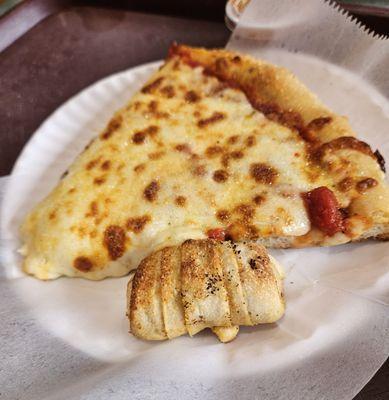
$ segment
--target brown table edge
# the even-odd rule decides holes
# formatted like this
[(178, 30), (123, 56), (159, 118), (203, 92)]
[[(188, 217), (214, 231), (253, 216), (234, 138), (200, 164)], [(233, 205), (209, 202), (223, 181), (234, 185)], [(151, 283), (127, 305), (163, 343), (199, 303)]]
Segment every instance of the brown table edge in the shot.
[(0, 18), (0, 52), (2, 51), (15, 42), (19, 38), (45, 18), (72, 5), (77, 5), (77, 2), (70, 0), (25, 0), (18, 4)]

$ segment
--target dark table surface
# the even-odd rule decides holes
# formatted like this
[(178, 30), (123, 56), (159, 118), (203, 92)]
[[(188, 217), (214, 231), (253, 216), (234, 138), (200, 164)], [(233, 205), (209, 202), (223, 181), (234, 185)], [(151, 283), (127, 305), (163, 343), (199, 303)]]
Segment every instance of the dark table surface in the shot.
[[(8, 174), (23, 146), (45, 118), (70, 97), (97, 80), (112, 73), (147, 62), (163, 58), (170, 43), (176, 41), (212, 47), (224, 46), (230, 34), (224, 24), (224, 0), (199, 0), (195, 2), (174, 0), (151, 0), (147, 2), (138, 0), (81, 2), (77, 1), (27, 0), (0, 20), (0, 176)], [(380, 400), (389, 399), (389, 364), (387, 361), (373, 378), (354, 399), (358, 400)], [(359, 17), (366, 25), (380, 33), (389, 34), (389, 19), (367, 16)]]

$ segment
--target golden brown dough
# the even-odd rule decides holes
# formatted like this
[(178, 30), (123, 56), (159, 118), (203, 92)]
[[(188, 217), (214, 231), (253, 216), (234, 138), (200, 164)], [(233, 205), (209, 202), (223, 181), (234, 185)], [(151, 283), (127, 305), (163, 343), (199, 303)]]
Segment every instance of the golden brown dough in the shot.
[(232, 341), (239, 331), (239, 325), (254, 325), (277, 321), (284, 314), (284, 302), (282, 294), (282, 272), (279, 267), (262, 246), (251, 242), (235, 244), (207, 239), (205, 240), (187, 240), (182, 245), (165, 248), (154, 253), (142, 261), (135, 274), (133, 281), (128, 287), (128, 313), (131, 332), (137, 337), (149, 340), (160, 340), (177, 337), (186, 333), (193, 335), (206, 328), (211, 328), (222, 342)]
[(169, 339), (185, 334), (187, 332), (184, 319), (184, 312), (180, 294), (181, 288), (181, 248), (177, 246), (175, 247), (167, 247), (161, 250), (161, 292), (163, 316), (166, 332)]
[(131, 327), (133, 334), (140, 337), (146, 336), (153, 340), (159, 340), (167, 338), (165, 327), (162, 314), (161, 283), (161, 252), (156, 252), (142, 261), (138, 268), (132, 281), (131, 305), (128, 313), (130, 320), (135, 321)]
[(189, 334), (193, 335), (205, 328), (211, 326), (231, 326), (231, 321), (230, 310), (227, 293), (226, 289), (223, 282), (223, 275), (219, 248), (216, 243), (210, 240), (188, 240), (182, 244), (181, 275), (182, 273), (182, 301), (184, 306), (185, 322)]

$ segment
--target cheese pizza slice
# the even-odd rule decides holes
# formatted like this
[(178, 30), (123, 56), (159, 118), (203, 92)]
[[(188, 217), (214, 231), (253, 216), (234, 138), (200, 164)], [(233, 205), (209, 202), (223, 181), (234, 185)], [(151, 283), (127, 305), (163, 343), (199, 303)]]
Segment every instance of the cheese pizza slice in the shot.
[(389, 236), (389, 190), (384, 178), (384, 162), (381, 154), (356, 138), (346, 118), (336, 115), (329, 110), (301, 83), (287, 70), (247, 56), (223, 50), (210, 50), (173, 45), (164, 64), (126, 106), (115, 114), (105, 129), (71, 165), (67, 174), (47, 198), (34, 208), (26, 218), (21, 230), (25, 271), (41, 279), (52, 279), (63, 275), (99, 279), (111, 276), (121, 276), (134, 269), (145, 256), (160, 248), (179, 244), (186, 240), (208, 237), (235, 241), (252, 240), (269, 247), (293, 247), (334, 245), (371, 238), (386, 240)]

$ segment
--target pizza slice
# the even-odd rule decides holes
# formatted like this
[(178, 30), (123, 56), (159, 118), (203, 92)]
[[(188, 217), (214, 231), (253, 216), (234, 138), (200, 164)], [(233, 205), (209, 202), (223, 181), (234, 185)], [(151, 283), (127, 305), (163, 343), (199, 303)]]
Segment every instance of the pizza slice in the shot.
[(170, 50), (167, 60), (125, 107), (116, 113), (105, 129), (71, 165), (67, 174), (47, 198), (37, 205), (27, 217), (22, 227), (24, 270), (42, 279), (51, 279), (63, 275), (99, 279), (111, 276), (120, 276), (135, 268), (144, 257), (160, 248), (179, 244), (186, 240), (208, 237), (235, 241), (252, 240), (270, 247), (293, 247), (334, 245), (371, 238), (384, 240), (389, 237), (389, 190), (384, 178), (384, 162), (382, 156), (356, 137), (346, 119), (331, 112), (301, 83), (287, 70), (247, 56), (223, 50), (210, 50), (174, 45)]

